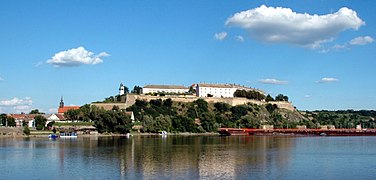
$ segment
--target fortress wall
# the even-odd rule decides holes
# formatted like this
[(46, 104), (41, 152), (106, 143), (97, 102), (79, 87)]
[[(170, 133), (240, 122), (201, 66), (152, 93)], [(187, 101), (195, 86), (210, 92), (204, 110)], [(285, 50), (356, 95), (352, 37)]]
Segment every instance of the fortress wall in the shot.
[(121, 109), (126, 109), (127, 105), (126, 107), (126, 103), (93, 103), (90, 105), (98, 106), (96, 107), (103, 108), (105, 110), (112, 110), (113, 106), (117, 106)]
[[(227, 98), (209, 97), (205, 97), (204, 100), (210, 103), (215, 103), (220, 102), (229, 104), (232, 106), (240, 105), (250, 103), (260, 105), (264, 105), (269, 103), (271, 104), (275, 104), (280, 108), (286, 109), (292, 111), (296, 110), (295, 109), (295, 108), (290, 102), (278, 101), (269, 102), (253, 100), (248, 99), (244, 98)], [(171, 99), (172, 101), (181, 102), (186, 102), (184, 103), (192, 102), (200, 98), (197, 97), (192, 95), (180, 96), (156, 96), (140, 95), (128, 94), (126, 103), (125, 107), (129, 107), (135, 103), (136, 99), (148, 101), (152, 100), (163, 99), (161, 100)], [(112, 109), (113, 104), (110, 108)]]

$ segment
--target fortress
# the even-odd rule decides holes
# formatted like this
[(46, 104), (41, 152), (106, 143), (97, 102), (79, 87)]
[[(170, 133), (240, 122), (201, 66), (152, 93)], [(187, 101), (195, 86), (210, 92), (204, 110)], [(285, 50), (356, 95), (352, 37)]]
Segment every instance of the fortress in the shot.
[[(190, 88), (182, 86), (170, 85), (147, 85), (143, 87), (141, 94), (126, 94), (126, 98), (125, 102), (103, 103), (92, 103), (92, 105), (103, 108), (106, 110), (111, 110), (114, 106), (118, 106), (121, 109), (125, 109), (131, 106), (138, 100), (143, 100), (148, 101), (158, 99), (163, 99), (161, 100), (170, 99), (176, 102), (192, 102), (200, 98), (203, 99), (209, 103), (215, 103), (219, 102), (226, 103), (233, 106), (251, 103), (252, 104), (263, 105), (268, 103), (277, 105), (280, 108), (289, 110), (294, 112), (295, 108), (291, 102), (281, 101), (273, 101), (269, 102), (249, 99), (246, 98), (234, 97), (234, 92), (237, 90), (247, 90), (245, 91), (253, 90), (261, 93), (265, 95), (263, 91), (256, 89), (238, 85), (232, 84), (193, 84)], [(119, 95), (124, 95), (124, 87), (121, 83), (119, 90)], [(165, 93), (163, 96), (153, 95), (150, 94)], [(196, 91), (194, 92), (188, 92), (193, 89)]]

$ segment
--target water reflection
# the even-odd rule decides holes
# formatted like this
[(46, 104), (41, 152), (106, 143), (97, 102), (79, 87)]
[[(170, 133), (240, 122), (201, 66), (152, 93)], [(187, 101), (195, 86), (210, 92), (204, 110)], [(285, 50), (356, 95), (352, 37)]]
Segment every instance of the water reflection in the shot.
[(306, 177), (315, 178), (333, 178), (338, 174), (348, 177), (356, 177), (357, 173), (353, 173), (345, 170), (349, 168), (354, 169), (366, 178), (371, 177), (366, 175), (376, 173), (376, 169), (371, 165), (376, 159), (376, 147), (374, 143), (375, 137), (362, 137), (332, 138), (252, 136), (236, 136), (230, 137), (208, 136), (134, 136), (132, 137), (106, 137), (67, 139), (58, 139), (54, 141), (42, 138), (30, 138), (20, 139), (4, 138), (0, 139), (0, 167), (3, 171), (0, 175), (0, 179), (19, 179), (23, 178), (42, 179), (46, 177), (53, 177), (59, 179), (194, 179), (263, 179), (267, 178), (278, 179)]

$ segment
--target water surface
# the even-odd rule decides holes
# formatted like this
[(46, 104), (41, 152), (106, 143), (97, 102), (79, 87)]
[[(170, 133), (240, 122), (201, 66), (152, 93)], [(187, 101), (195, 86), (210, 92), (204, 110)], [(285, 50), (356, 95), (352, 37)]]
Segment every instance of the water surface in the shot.
[(374, 179), (376, 174), (376, 137), (285, 137), (263, 136), (232, 136), (228, 137), (210, 136), (134, 136), (129, 138), (123, 137), (105, 137), (49, 140), (48, 138), (0, 138), (0, 179), (150, 179), (356, 179)]

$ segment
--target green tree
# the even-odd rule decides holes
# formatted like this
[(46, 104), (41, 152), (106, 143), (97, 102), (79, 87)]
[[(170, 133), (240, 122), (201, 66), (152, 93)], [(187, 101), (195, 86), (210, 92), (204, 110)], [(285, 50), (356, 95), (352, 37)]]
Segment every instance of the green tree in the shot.
[(32, 110), (28, 113), (31, 114), (45, 114), (43, 113), (38, 111), (40, 110), (36, 109), (33, 109), (35, 110)]
[(216, 123), (215, 118), (213, 114), (209, 112), (204, 112), (206, 113), (201, 114), (200, 119), (202, 128), (207, 132), (210, 132), (215, 131), (219, 128), (219, 124)]
[(146, 115), (142, 117), (143, 129), (144, 132), (155, 132), (159, 131), (154, 127), (156, 127), (155, 122), (153, 117), (149, 115)]
[(231, 106), (229, 104), (220, 102), (218, 102), (214, 104), (214, 108), (215, 107), (217, 112), (222, 113), (224, 113), (230, 110)]
[(250, 91), (242, 90), (236, 90), (234, 94), (234, 97), (246, 97), (248, 99), (263, 100), (265, 99), (265, 95), (255, 90), (248, 90)]
[(35, 119), (35, 125), (37, 130), (43, 130), (47, 121), (48, 120), (44, 117), (40, 115), (36, 115), (38, 116), (35, 116), (34, 121)]
[(172, 124), (173, 131), (180, 132), (196, 132), (196, 126), (193, 118), (189, 118), (185, 116), (181, 116), (179, 115), (177, 116), (173, 116), (171, 120), (171, 124)]
[(234, 93), (234, 97), (247, 97), (247, 91), (245, 90), (236, 90)]
[(101, 109), (93, 108), (95, 112), (96, 113), (94, 113), (90, 115), (94, 122), (94, 126), (97, 128), (98, 132), (103, 133), (107, 132), (108, 133), (119, 133), (124, 134), (129, 132), (131, 128), (131, 121), (130, 117), (123, 112), (119, 111), (106, 111)]
[(239, 127), (246, 128), (259, 128), (260, 124), (260, 121), (256, 118), (249, 115), (248, 115), (241, 117), (241, 118), (238, 122)]
[(232, 121), (234, 122), (238, 120), (243, 116), (248, 114), (248, 109), (246, 105), (236, 105), (238, 106), (234, 106), (231, 108), (232, 116)]
[(276, 104), (272, 104), (268, 103), (265, 107), (270, 114), (273, 113), (277, 108), (278, 110), (278, 106)]
[(163, 106), (170, 108), (172, 107), (173, 103), (171, 99), (169, 98), (163, 101)]
[(159, 116), (155, 118), (155, 124), (154, 122), (155, 128), (154, 126), (155, 130), (160, 131), (164, 131), (171, 132), (172, 126), (172, 121), (170, 116), (168, 115), (164, 115), (163, 114), (159, 115)]
[(9, 115), (7, 118), (8, 126), (13, 127), (17, 126), (16, 125), (15, 119), (13, 117), (9, 117)]
[(276, 101), (288, 101), (289, 98), (287, 98), (289, 97), (282, 94), (278, 94), (275, 98)]
[(124, 86), (124, 93), (127, 94), (129, 93), (129, 88), (126, 86)]
[(91, 120), (89, 116), (90, 110), (91, 112), (91, 108), (90, 104), (86, 104), (82, 106), (81, 106), (79, 110), (79, 112), (78, 119), (81, 121), (88, 122), (92, 121)]
[(265, 99), (266, 102), (273, 101), (274, 101), (273, 97), (269, 94), (268, 94)]
[(69, 110), (64, 114), (67, 120), (74, 121), (79, 119), (79, 116), (78, 118), (80, 111), (79, 109), (71, 109)]
[(120, 111), (120, 110), (119, 106), (114, 105), (112, 108), (113, 111)]
[(205, 112), (208, 112), (208, 104), (205, 100), (200, 98), (201, 99), (198, 99), (194, 101), (193, 102), (194, 105), (199, 114), (201, 114)]
[(142, 90), (142, 87), (138, 86), (134, 86), (133, 91), (132, 89), (131, 93), (140, 94), (141, 94)]
[(23, 133), (27, 135), (30, 135), (30, 130), (28, 126), (24, 126)]
[(7, 119), (7, 115), (5, 114), (1, 114), (0, 117), (0, 124), (3, 126), (7, 125), (6, 124)]

